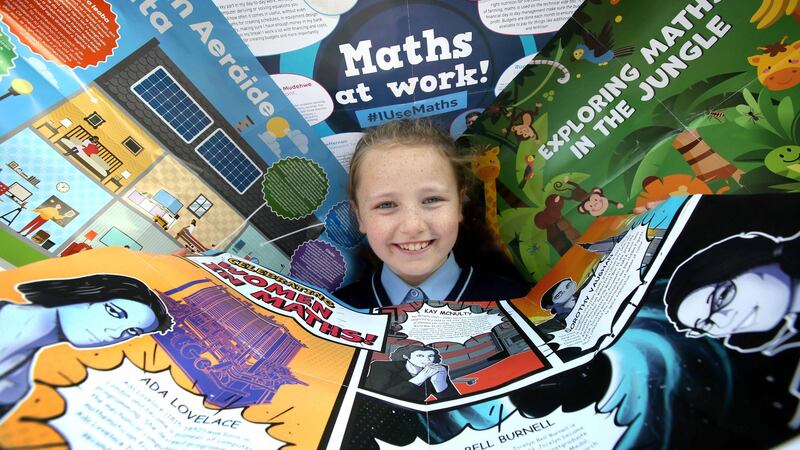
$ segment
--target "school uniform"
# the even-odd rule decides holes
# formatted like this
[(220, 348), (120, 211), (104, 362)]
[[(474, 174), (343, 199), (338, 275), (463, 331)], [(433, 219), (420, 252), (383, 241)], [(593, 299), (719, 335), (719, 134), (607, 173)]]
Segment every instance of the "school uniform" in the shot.
[(334, 296), (351, 306), (364, 309), (395, 305), (403, 303), (427, 300), (472, 301), (489, 300), (504, 300), (525, 296), (531, 287), (520, 282), (478, 270), (471, 266), (460, 267), (451, 253), (445, 263), (418, 286), (410, 286), (383, 264), (381, 269), (358, 281), (334, 292)]

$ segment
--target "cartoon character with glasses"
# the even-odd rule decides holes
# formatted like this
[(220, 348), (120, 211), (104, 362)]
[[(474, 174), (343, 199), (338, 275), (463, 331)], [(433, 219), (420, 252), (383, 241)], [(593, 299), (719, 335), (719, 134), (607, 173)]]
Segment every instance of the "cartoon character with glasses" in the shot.
[(549, 310), (553, 315), (548, 321), (537, 326), (538, 330), (543, 333), (552, 333), (566, 328), (566, 320), (576, 305), (580, 292), (573, 278), (567, 277), (555, 284), (542, 296), (541, 303), (542, 308)]
[(17, 289), (29, 303), (14, 303), (0, 299), (0, 400), (0, 422), (30, 391), (32, 385), (31, 374), (35, 358), (40, 349), (66, 341), (76, 348), (98, 348), (123, 342), (141, 335), (157, 332), (165, 335), (173, 325), (173, 320), (160, 296), (140, 280), (122, 275), (98, 274), (68, 279), (50, 279), (19, 284)]
[(666, 289), (664, 300), (668, 317), (678, 331), (684, 331), (688, 337), (709, 337), (722, 339), (725, 346), (744, 353), (760, 352), (769, 356), (790, 348), (800, 347), (800, 264), (800, 232), (788, 238), (774, 237), (758, 231), (728, 237), (698, 252), (676, 268)]

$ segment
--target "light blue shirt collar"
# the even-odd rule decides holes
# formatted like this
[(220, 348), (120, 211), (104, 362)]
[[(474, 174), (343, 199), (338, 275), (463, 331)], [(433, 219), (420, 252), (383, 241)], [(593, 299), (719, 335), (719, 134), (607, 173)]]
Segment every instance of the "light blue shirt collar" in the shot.
[(409, 290), (415, 287), (421, 289), (429, 299), (436, 300), (444, 300), (456, 284), (461, 273), (461, 269), (455, 260), (452, 251), (445, 262), (432, 274), (418, 286), (411, 286), (403, 280), (384, 264), (381, 273), (381, 282), (392, 304), (395, 305), (401, 304)]

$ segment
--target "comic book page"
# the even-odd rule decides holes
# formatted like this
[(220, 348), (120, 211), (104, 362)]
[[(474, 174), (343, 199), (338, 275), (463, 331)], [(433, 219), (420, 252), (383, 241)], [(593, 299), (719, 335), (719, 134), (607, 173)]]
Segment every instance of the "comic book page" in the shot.
[[(208, 448), (276, 448), (286, 444), (308, 447), (372, 446), (381, 442), (400, 445), (389, 425), (362, 430), (362, 421), (377, 420), (386, 410), (402, 411), (398, 417), (445, 417), (449, 411), (476, 408), (542, 382), (592, 360), (592, 351), (571, 358), (563, 356), (539, 317), (524, 312), (534, 297), (480, 302), (436, 302), (412, 303), (366, 312), (346, 308), (326, 292), (232, 254), (180, 257), (109, 248), (44, 261), (0, 273), (0, 324), (6, 337), (0, 355), (2, 374), (0, 437), (1, 445), (65, 445), (71, 448), (136, 445), (149, 448), (196, 447), (200, 441)], [(635, 289), (655, 266), (652, 253), (681, 229), (680, 217), (688, 217), (692, 208), (677, 198), (645, 217), (624, 218), (587, 236), (584, 251), (602, 257), (589, 281), (599, 287), (601, 277), (617, 284), (611, 273), (634, 266)], [(416, 427), (403, 427), (399, 435), (444, 434), (450, 427), (424, 420)], [(620, 333), (628, 319), (608, 308), (608, 327)], [(125, 430), (132, 419), (138, 428), (151, 430), (144, 437)], [(612, 340), (582, 346), (602, 351)], [(619, 301), (615, 308), (622, 311), (629, 302)], [(614, 268), (600, 269), (603, 260)], [(491, 419), (475, 414), (477, 422)], [(646, 236), (634, 232), (648, 229)]]
[(53, 259), (0, 273), (0, 324), (4, 333), (0, 364), (3, 383), (0, 392), (0, 442), (2, 446), (67, 446), (71, 448), (201, 448), (279, 448), (288, 443), (304, 448), (314, 448), (323, 438), (323, 431), (347, 378), (350, 362), (357, 348), (381, 349), (389, 317), (355, 312), (333, 301), (324, 293), (227, 253), (214, 257), (178, 258), (114, 248), (81, 253), (66, 260)]
[[(359, 351), (343, 404), (352, 406), (351, 416), (338, 416), (326, 448), (542, 448), (546, 449), (591, 448), (693, 447), (703, 444), (725, 448), (769, 448), (796, 438), (798, 427), (797, 359), (792, 299), (796, 298), (797, 281), (791, 271), (796, 255), (790, 244), (800, 230), (796, 215), (797, 195), (674, 198), (643, 216), (606, 217), (595, 222), (568, 255), (525, 298), (493, 303), (472, 302), (411, 304), (388, 309), (391, 314), (387, 345), (382, 351)], [(729, 276), (730, 281), (704, 281), (705, 287), (680, 287), (677, 301), (670, 292), (688, 267), (690, 284), (700, 281), (717, 266), (755, 264), (766, 267), (751, 276)], [(759, 257), (755, 249), (738, 247), (731, 255), (707, 250), (735, 238), (748, 242), (755, 239), (769, 244)], [(472, 340), (459, 337), (459, 332), (480, 322), (487, 324)], [(765, 303), (754, 300), (735, 299), (748, 289)], [(451, 317), (469, 317), (464, 325)], [(425, 333), (435, 326), (437, 338)], [(772, 328), (765, 335), (758, 324)], [(740, 214), (755, 209), (764, 214)], [(713, 291), (720, 299), (708, 298)], [(743, 334), (737, 342), (732, 334)]]
[(628, 401), (622, 395), (640, 392), (648, 406), (637, 421), (641, 425), (639, 442), (658, 441), (673, 447), (688, 447), (700, 442), (722, 448), (770, 448), (793, 438), (785, 448), (796, 446), (800, 427), (796, 327), (798, 280), (797, 264), (800, 221), (796, 213), (799, 200), (797, 194), (744, 196), (703, 196), (675, 242), (668, 248), (664, 260), (640, 303), (640, 309), (626, 331), (608, 352), (612, 361), (626, 361), (627, 372), (640, 374), (639, 380), (623, 379), (610, 401), (619, 403), (621, 412)]
[(496, 219), (500, 236), (524, 277), (540, 280), (599, 217), (643, 212), (672, 195), (774, 193), (799, 190), (795, 160), (798, 153), (800, 92), (797, 65), (800, 44), (795, 10), (789, 2), (766, 0), (759, 2), (676, 1), (672, 2), (586, 1), (460, 139), (466, 150), (479, 155), (472, 168), (482, 183), (472, 197), (485, 200), (487, 220)]
[[(522, 445), (549, 448), (638, 448), (656, 441), (667, 447), (699, 441), (714, 432), (724, 447), (747, 441), (749, 448), (764, 448), (794, 437), (798, 427), (794, 312), (797, 223), (795, 195), (674, 198), (643, 215), (598, 219), (559, 265), (524, 298), (477, 302), (422, 302), (368, 311), (350, 310), (324, 291), (231, 254), (184, 257), (149, 254), (121, 248), (100, 249), (0, 272), (0, 319), (3, 343), (0, 347), (0, 443), (4, 446), (66, 446), (70, 448), (142, 447), (277, 448), (289, 444), (302, 448), (430, 448), (511, 448)], [(717, 254), (730, 241), (745, 241), (734, 256)], [(722, 260), (723, 278), (705, 279), (717, 270), (708, 258)], [(758, 434), (741, 424), (758, 421)], [(755, 268), (738, 269), (737, 259)], [(751, 243), (769, 243), (765, 250)]]
[[(361, 439), (370, 436), (386, 445), (402, 446), (417, 441), (453, 446), (466, 444), (468, 440), (499, 443), (494, 428), (506, 420), (526, 422), (526, 418), (512, 418), (514, 410), (506, 400), (512, 396), (523, 396), (536, 386), (549, 385), (590, 363), (622, 335), (641, 308), (641, 299), (663, 259), (665, 251), (677, 237), (697, 204), (698, 198), (676, 197), (644, 215), (611, 217), (599, 220), (581, 237), (581, 242), (526, 297), (492, 302), (427, 302), (404, 304), (379, 310), (390, 317), (386, 344), (382, 350), (363, 349), (357, 357), (343, 402), (345, 410), (352, 403), (353, 415), (339, 415), (331, 435), (330, 448), (357, 446)], [(537, 439), (552, 439), (554, 448), (561, 448), (569, 439), (554, 436), (585, 433), (613, 418), (610, 414), (595, 418), (589, 409), (574, 417), (537, 416), (527, 425), (542, 433), (516, 440), (532, 444)], [(412, 427), (402, 432), (370, 428), (375, 421), (394, 420), (399, 411), (410, 410), (428, 418), (427, 436)], [(619, 427), (594, 435), (600, 448), (612, 448), (626, 429)], [(464, 436), (453, 436), (454, 429), (462, 429), (466, 422), (472, 430)], [(461, 411), (472, 411), (460, 422), (453, 420)]]

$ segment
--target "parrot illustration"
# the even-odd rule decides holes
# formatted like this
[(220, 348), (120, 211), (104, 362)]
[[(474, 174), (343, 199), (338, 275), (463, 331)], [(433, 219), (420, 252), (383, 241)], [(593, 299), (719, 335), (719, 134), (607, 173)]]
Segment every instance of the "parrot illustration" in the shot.
[(629, 56), (633, 53), (635, 48), (631, 46), (622, 47), (615, 50), (613, 49), (614, 45), (613, 30), (609, 20), (603, 27), (599, 35), (589, 31), (582, 32), (582, 43), (578, 43), (573, 53), (573, 60), (584, 60), (603, 66), (613, 59)]
[(521, 180), (519, 184), (519, 188), (523, 189), (527, 182), (533, 177), (534, 171), (534, 156), (529, 154), (525, 158), (526, 166)]

